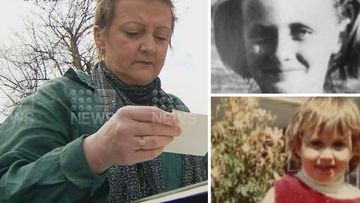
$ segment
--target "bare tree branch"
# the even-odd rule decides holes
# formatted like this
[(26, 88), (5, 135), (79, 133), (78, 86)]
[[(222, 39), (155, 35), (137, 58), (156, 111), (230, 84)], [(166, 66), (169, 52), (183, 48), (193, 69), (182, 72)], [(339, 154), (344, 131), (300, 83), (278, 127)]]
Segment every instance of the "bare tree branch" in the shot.
[(7, 115), (8, 111), (23, 98), (33, 93), (46, 81), (57, 76), (63, 75), (67, 69), (72, 68), (91, 74), (91, 67), (93, 66), (95, 58), (95, 47), (91, 40), (91, 36), (96, 0), (24, 0), (35, 5), (36, 11), (32, 11), (32, 17), (24, 21), (24, 32), (13, 33), (16, 39), (12, 41), (11, 46), (0, 46), (0, 61), (2, 68), (0, 71), (0, 90), (8, 100), (4, 106), (0, 108), (0, 114)]

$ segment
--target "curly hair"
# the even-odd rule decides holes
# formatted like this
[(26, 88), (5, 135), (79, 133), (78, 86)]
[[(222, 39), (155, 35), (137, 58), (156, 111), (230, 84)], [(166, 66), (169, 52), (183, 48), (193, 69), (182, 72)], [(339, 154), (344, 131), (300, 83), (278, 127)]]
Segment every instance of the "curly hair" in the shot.
[(353, 156), (349, 163), (349, 172), (351, 172), (359, 166), (360, 162), (360, 115), (359, 110), (355, 103), (350, 98), (344, 97), (340, 98), (336, 97), (317, 97), (313, 98), (310, 98), (300, 106), (290, 121), (286, 131), (287, 143), (287, 147), (291, 157), (300, 162), (300, 158), (297, 153), (300, 149), (304, 136), (310, 136), (314, 134), (321, 135), (321, 134), (330, 132), (337, 136), (344, 137), (351, 136), (351, 149)]
[(359, 13), (360, 9), (360, 5), (359, 0), (336, 0), (334, 5), (338, 12), (339, 18), (340, 20), (345, 18), (350, 19), (350, 22), (346, 29), (346, 31), (342, 37), (343, 44), (341, 49), (339, 53), (334, 57), (334, 62), (331, 66), (329, 71), (330, 73), (336, 70), (339, 70), (340, 76), (342, 79), (353, 78), (358, 78), (358, 71), (360, 64), (360, 58), (358, 57), (360, 53), (360, 17)]

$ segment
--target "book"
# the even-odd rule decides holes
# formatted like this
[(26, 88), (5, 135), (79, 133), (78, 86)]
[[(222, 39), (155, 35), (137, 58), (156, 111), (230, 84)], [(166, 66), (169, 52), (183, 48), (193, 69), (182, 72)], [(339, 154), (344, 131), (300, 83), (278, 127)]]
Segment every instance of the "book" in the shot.
[(142, 203), (148, 203), (169, 202), (196, 202), (200, 203), (205, 202), (203, 203), (208, 202), (208, 181), (205, 181), (185, 187), (180, 188), (166, 192), (151, 196), (135, 201), (135, 202)]

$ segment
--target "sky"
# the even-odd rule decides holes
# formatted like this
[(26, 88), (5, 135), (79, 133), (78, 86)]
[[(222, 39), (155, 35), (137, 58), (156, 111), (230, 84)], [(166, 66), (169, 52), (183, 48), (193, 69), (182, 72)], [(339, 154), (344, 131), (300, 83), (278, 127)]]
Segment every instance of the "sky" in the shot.
[[(208, 26), (209, 6), (207, 0), (173, 0), (176, 8), (176, 14), (178, 18), (172, 40), (172, 47), (168, 49), (168, 54), (163, 69), (159, 76), (162, 81), (162, 87), (167, 92), (175, 95), (181, 99), (189, 108), (192, 112), (202, 114), (208, 114), (208, 96), (209, 92), (208, 87), (209, 68), (208, 57), (209, 39)], [(23, 19), (30, 16), (30, 9), (31, 3), (20, 0), (0, 0), (4, 6), (0, 6), (0, 22), (1, 26), (0, 33), (0, 43), (11, 43), (10, 39), (15, 31), (20, 32), (23, 30)], [(3, 105), (5, 97), (0, 94), (0, 107)], [(0, 122), (5, 118), (0, 118)]]
[(208, 79), (209, 75), (208, 52), (209, 47), (208, 42), (209, 35), (208, 30), (208, 11), (209, 6), (207, 0), (174, 0), (178, 18), (172, 41), (172, 48), (169, 50), (167, 60), (160, 76), (165, 91), (172, 93), (182, 99), (192, 112), (204, 114), (208, 114)]

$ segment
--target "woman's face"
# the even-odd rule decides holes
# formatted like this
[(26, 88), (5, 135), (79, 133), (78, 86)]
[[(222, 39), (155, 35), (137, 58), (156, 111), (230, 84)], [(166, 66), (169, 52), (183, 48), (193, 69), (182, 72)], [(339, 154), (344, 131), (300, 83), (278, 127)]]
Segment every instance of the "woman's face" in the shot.
[(350, 160), (352, 156), (351, 147), (351, 141), (350, 136), (346, 137), (339, 137), (335, 135), (325, 135), (320, 136), (315, 135), (311, 136), (304, 136), (299, 153), (299, 157), (301, 158), (302, 168), (306, 173), (312, 180), (322, 184), (326, 184), (331, 183), (335, 181), (340, 177), (344, 175), (347, 168)]
[(105, 51), (104, 59), (106, 67), (112, 71), (119, 79), (129, 85), (147, 85), (158, 76), (163, 66), (165, 59), (172, 32), (171, 27), (172, 20), (171, 11), (168, 5), (157, 0), (119, 0), (115, 9), (114, 18), (107, 31), (103, 35), (99, 28), (95, 27), (95, 40), (98, 47), (102, 47)]
[(332, 0), (244, 0), (242, 7), (246, 53), (246, 57), (250, 73), (258, 83), (263, 92), (304, 93), (308, 93), (312, 92), (319, 93), (323, 91), (323, 87), (330, 57), (333, 53), (337, 52), (339, 48), (339, 35), (344, 27), (344, 23), (340, 23)]

